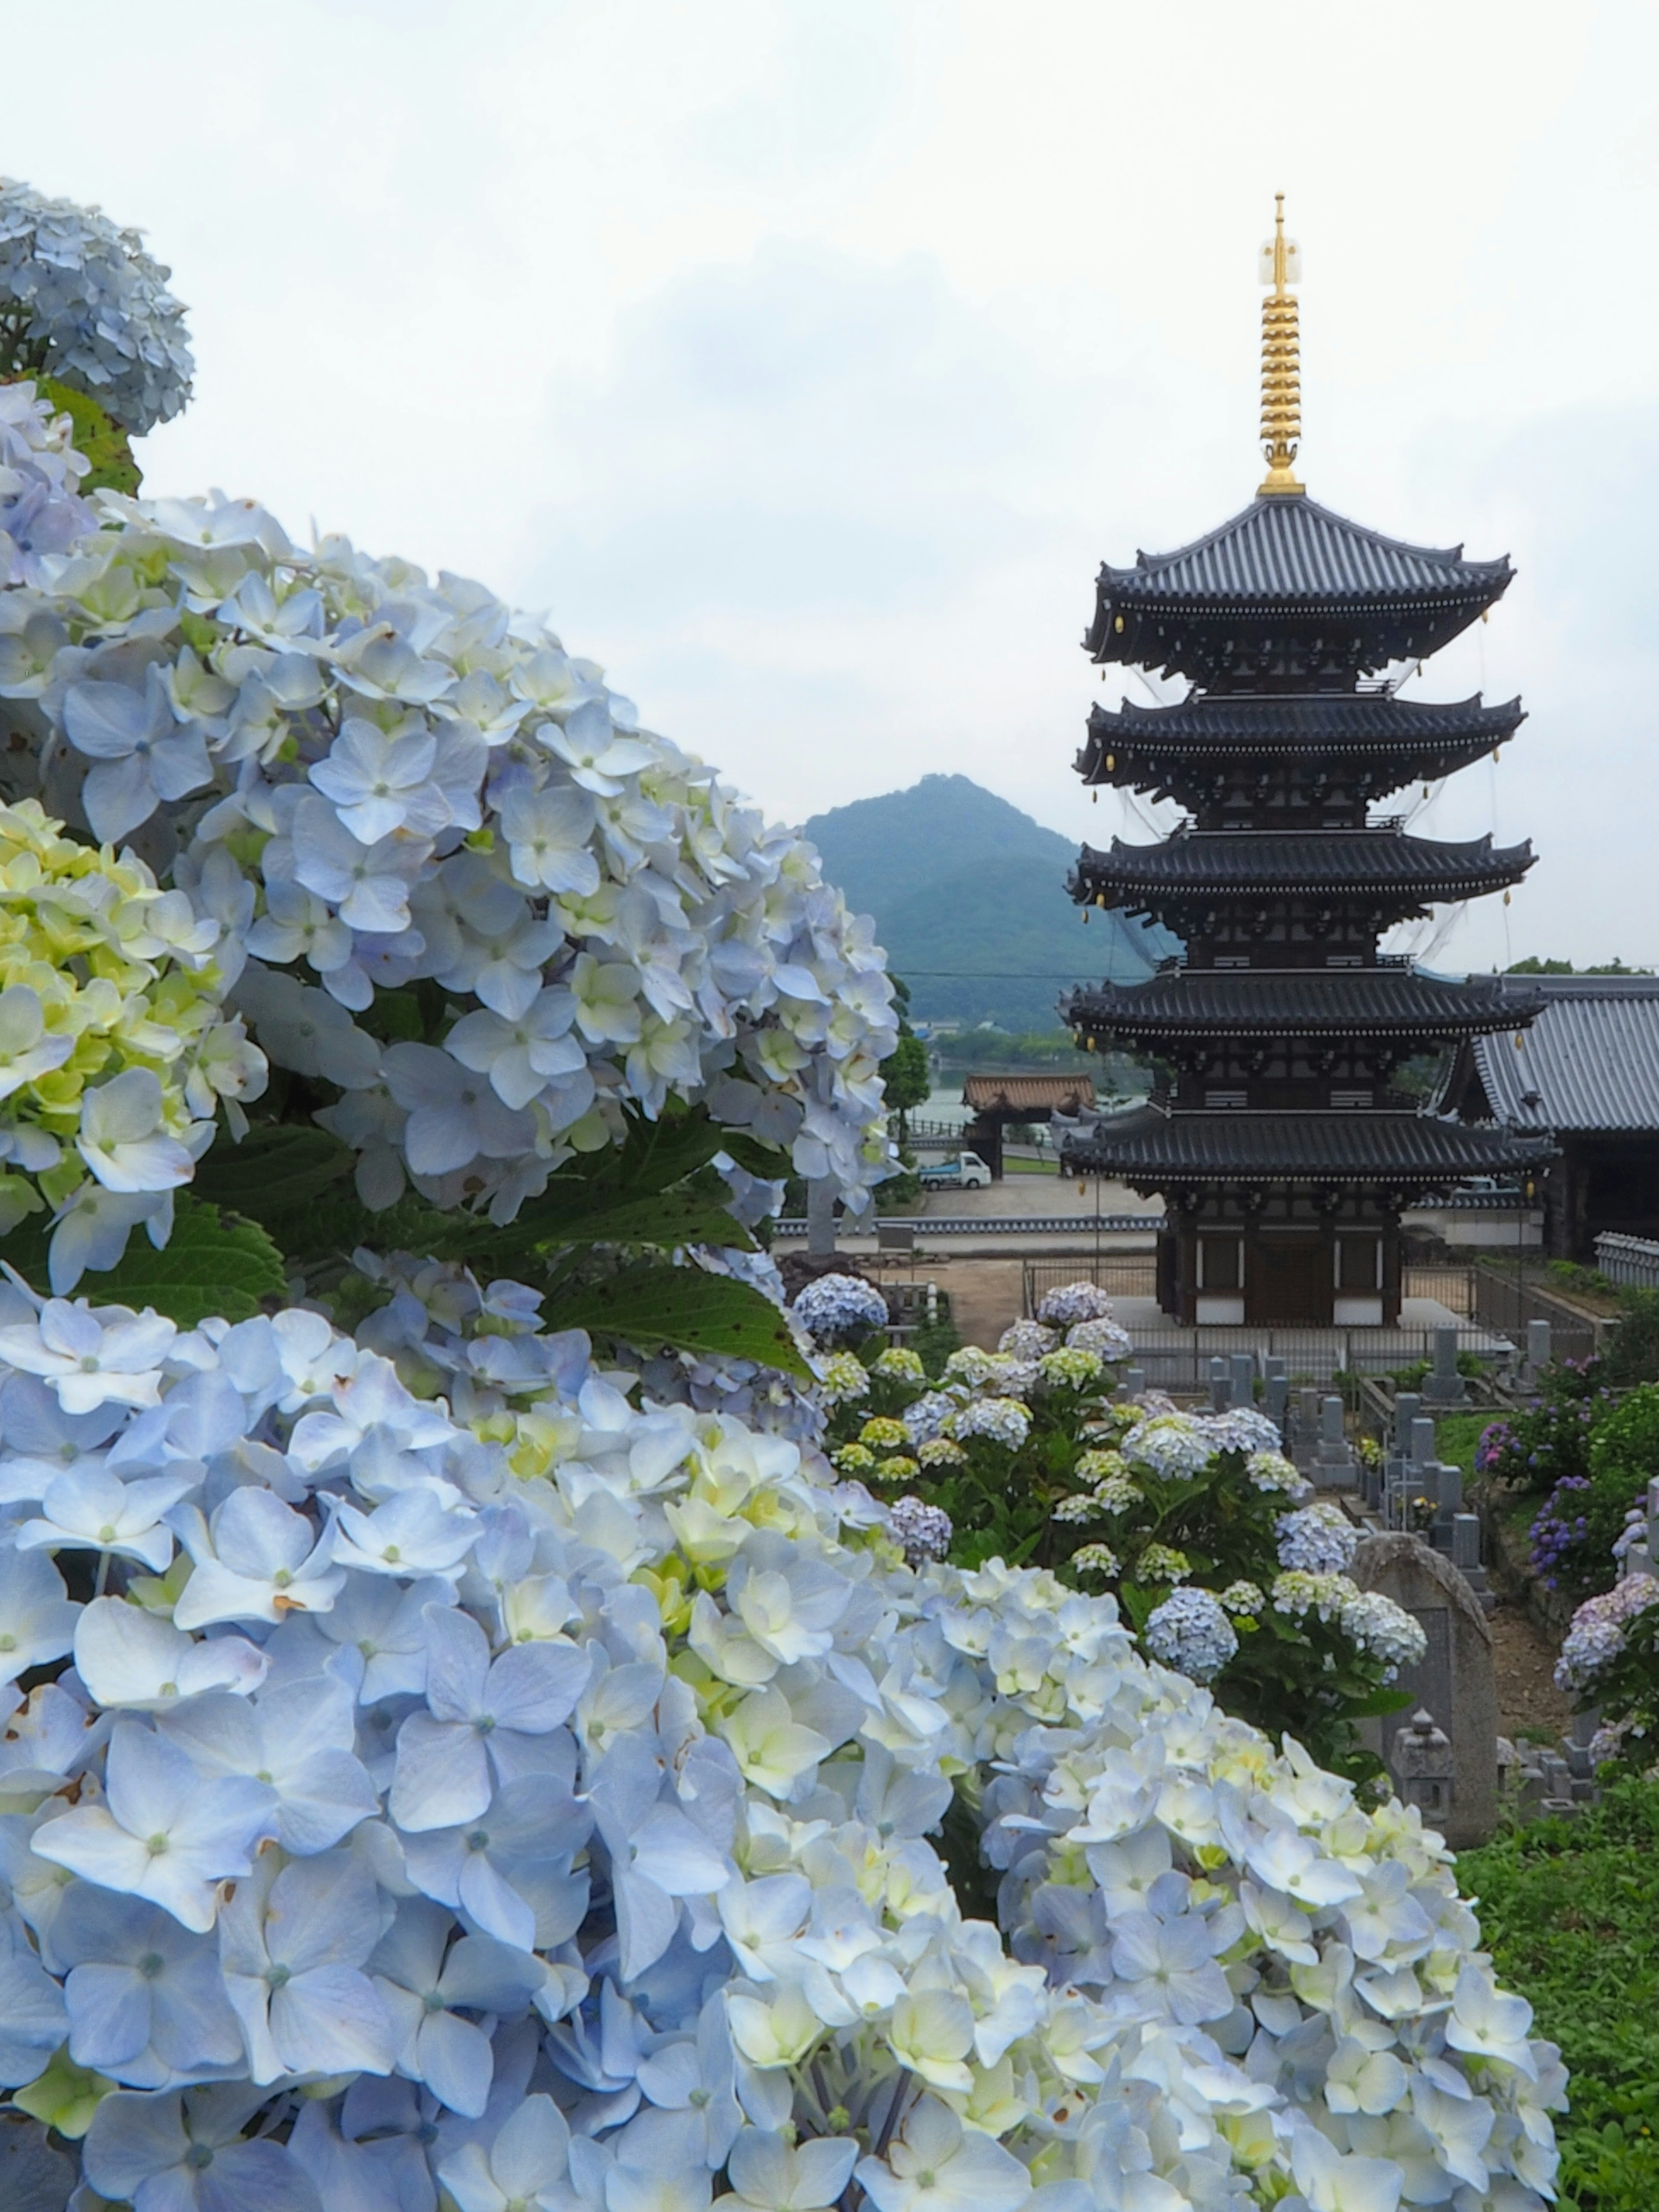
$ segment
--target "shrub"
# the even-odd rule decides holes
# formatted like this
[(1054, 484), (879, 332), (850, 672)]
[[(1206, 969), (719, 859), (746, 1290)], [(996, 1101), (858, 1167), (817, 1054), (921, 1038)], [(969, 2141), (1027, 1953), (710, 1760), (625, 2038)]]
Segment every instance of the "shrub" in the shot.
[(1092, 1345), (1121, 1337), (1092, 1285), (1050, 1294), (1042, 1310), (1072, 1321), (1062, 1345), (1058, 1327), (1030, 1320), (1012, 1325), (995, 1355), (969, 1348), (934, 1378), (901, 1376), (881, 1358), (843, 1398), (843, 1355), (837, 1355), (830, 1434), (837, 1468), (880, 1493), (923, 1498), (949, 1516), (951, 1558), (969, 1566), (996, 1559), (1047, 1566), (1080, 1589), (1109, 1590), (1149, 1651), (1207, 1681), (1225, 1709), (1269, 1729), (1288, 1729), (1322, 1761), (1362, 1779), (1377, 1774), (1377, 1760), (1360, 1746), (1356, 1723), (1405, 1702), (1390, 1686), (1397, 1668), (1421, 1655), (1421, 1630), (1388, 1600), (1361, 1593), (1347, 1577), (1357, 1533), (1331, 1506), (1301, 1507), (1308, 1486), (1279, 1454), (1273, 1425), (1250, 1408), (1204, 1419), (1177, 1413), (1164, 1401), (1114, 1403), (1112, 1375)]
[(1659, 1919), (1659, 1785), (1626, 1781), (1608, 1790), (1602, 1803), (1569, 1823), (1553, 1820), (1528, 1824), (1459, 1857), (1460, 1875), (1480, 1906), (1483, 1933), (1498, 1972), (1526, 1987), (1536, 2008), (1538, 2030), (1558, 2043), (1572, 2079), (1572, 2112), (1560, 2128), (1559, 2202), (1565, 2212), (1648, 2212), (1659, 2199), (1659, 1951), (1652, 1937)]
[(1548, 1586), (1577, 1599), (1609, 1589), (1617, 1573), (1613, 1548), (1633, 1508), (1643, 1501), (1650, 1475), (1659, 1472), (1659, 1385), (1641, 1385), (1616, 1402), (1598, 1406), (1589, 1431), (1586, 1475), (1563, 1478), (1533, 1526), (1533, 1565)]

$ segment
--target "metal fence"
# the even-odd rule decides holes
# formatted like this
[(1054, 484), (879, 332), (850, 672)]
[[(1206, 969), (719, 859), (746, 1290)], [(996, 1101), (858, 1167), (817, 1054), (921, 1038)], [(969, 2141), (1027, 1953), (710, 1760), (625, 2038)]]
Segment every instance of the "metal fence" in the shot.
[(1034, 1316), (1042, 1297), (1051, 1290), (1080, 1280), (1091, 1282), (1112, 1297), (1152, 1297), (1157, 1295), (1157, 1255), (1152, 1251), (1104, 1253), (1097, 1256), (1027, 1260), (1024, 1268), (1023, 1311), (1027, 1317)]
[(1476, 1310), (1475, 1268), (1472, 1266), (1407, 1262), (1402, 1268), (1401, 1294), (1404, 1298), (1433, 1298), (1455, 1314), (1473, 1319)]
[[(1208, 1389), (1212, 1358), (1243, 1353), (1283, 1358), (1291, 1388), (1328, 1384), (1340, 1375), (1395, 1374), (1432, 1361), (1436, 1331), (1422, 1328), (1358, 1328), (1225, 1326), (1182, 1328), (1172, 1324), (1166, 1328), (1132, 1327), (1133, 1363), (1143, 1370), (1151, 1387), (1180, 1390)], [(1516, 1344), (1481, 1327), (1462, 1325), (1456, 1332), (1458, 1354), (1472, 1352), (1484, 1364), (1507, 1367), (1519, 1356)]]
[(1595, 1239), (1595, 1261), (1599, 1271), (1613, 1285), (1659, 1289), (1659, 1243), (1618, 1233), (1604, 1232)]
[[(879, 1217), (879, 1221), (844, 1216), (837, 1222), (837, 1234), (842, 1242), (874, 1235), (880, 1225), (909, 1225), (925, 1240), (937, 1237), (982, 1236), (1065, 1235), (1082, 1241), (1097, 1234), (1143, 1233), (1155, 1236), (1163, 1227), (1162, 1215), (1128, 1214), (999, 1215), (989, 1213), (957, 1216), (917, 1214)], [(779, 1240), (793, 1241), (807, 1235), (807, 1219), (803, 1216), (779, 1218), (774, 1233)], [(1075, 1279), (1087, 1263), (1080, 1261), (1064, 1279)]]
[(1561, 1300), (1535, 1281), (1495, 1267), (1482, 1266), (1475, 1267), (1475, 1319), (1484, 1328), (1524, 1342), (1528, 1322), (1539, 1320), (1549, 1322), (1552, 1332), (1551, 1356), (1555, 1361), (1583, 1360), (1595, 1356), (1616, 1322), (1594, 1319)]

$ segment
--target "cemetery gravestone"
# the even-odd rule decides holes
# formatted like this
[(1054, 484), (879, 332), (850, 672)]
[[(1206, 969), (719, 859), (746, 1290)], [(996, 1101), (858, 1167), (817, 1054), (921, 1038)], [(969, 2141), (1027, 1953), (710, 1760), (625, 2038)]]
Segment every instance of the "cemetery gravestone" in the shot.
[[(1409, 1533), (1393, 1532), (1368, 1536), (1359, 1546), (1351, 1572), (1359, 1588), (1381, 1591), (1419, 1620), (1428, 1642), (1425, 1658), (1417, 1667), (1402, 1671), (1395, 1686), (1412, 1699), (1407, 1713), (1425, 1710), (1450, 1741), (1453, 1776), (1450, 1812), (1442, 1828), (1449, 1844), (1463, 1849), (1487, 1839), (1496, 1825), (1498, 1709), (1490, 1630), (1477, 1599), (1451, 1561)], [(1401, 1721), (1394, 1714), (1362, 1725), (1370, 1747), (1382, 1757)]]

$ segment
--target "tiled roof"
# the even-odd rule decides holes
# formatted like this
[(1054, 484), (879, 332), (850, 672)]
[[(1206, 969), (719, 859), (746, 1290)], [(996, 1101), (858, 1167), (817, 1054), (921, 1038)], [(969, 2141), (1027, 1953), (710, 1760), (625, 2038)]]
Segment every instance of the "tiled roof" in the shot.
[(1512, 575), (1506, 556), (1492, 562), (1466, 562), (1461, 546), (1443, 550), (1415, 546), (1382, 536), (1303, 497), (1263, 497), (1204, 538), (1166, 555), (1138, 554), (1134, 567), (1121, 569), (1103, 566), (1099, 585), (1113, 600), (1355, 601), (1365, 604), (1445, 592), (1498, 595)]
[(1167, 1113), (1147, 1106), (1112, 1116), (1080, 1117), (1075, 1131), (1062, 1135), (1062, 1162), (1157, 1188), (1185, 1178), (1442, 1184), (1534, 1164), (1550, 1154), (1547, 1138), (1469, 1126), (1425, 1114), (1374, 1112), (1258, 1113), (1231, 1111)]
[(1659, 978), (1527, 978), (1543, 1000), (1542, 1012), (1518, 1039), (1503, 1036), (1478, 1039), (1472, 1048), (1482, 1087), (1495, 1115), (1525, 1129), (1540, 1131), (1659, 1130)]
[(1107, 852), (1085, 845), (1072, 881), (1073, 896), (1081, 901), (1106, 892), (1108, 904), (1116, 905), (1139, 892), (1157, 896), (1188, 891), (1249, 896), (1416, 891), (1441, 901), (1470, 896), (1517, 881), (1534, 861), (1530, 843), (1496, 849), (1490, 836), (1462, 843), (1425, 840), (1382, 830), (1312, 835), (1276, 832), (1182, 830), (1156, 845), (1131, 845), (1115, 838)]
[(963, 1103), (977, 1112), (1025, 1113), (1041, 1110), (1058, 1110), (1069, 1115), (1093, 1106), (1096, 1090), (1091, 1078), (1073, 1074), (1038, 1075), (988, 1074), (968, 1075), (963, 1086)]
[(1085, 987), (1071, 995), (1066, 1017), (1076, 1028), (1150, 1036), (1334, 1035), (1405, 1035), (1424, 1037), (1462, 1036), (1479, 1029), (1512, 1029), (1528, 1019), (1541, 1001), (1522, 978), (1474, 977), (1465, 983), (1425, 975), (1401, 966), (1346, 970), (1314, 969), (1241, 972), (1187, 969), (1157, 975), (1140, 984)]
[(1479, 695), (1461, 702), (1427, 703), (1376, 695), (1301, 695), (1271, 696), (1227, 694), (1194, 696), (1165, 708), (1147, 708), (1127, 700), (1116, 712), (1096, 704), (1088, 720), (1092, 741), (1132, 752), (1164, 749), (1181, 751), (1379, 750), (1392, 753), (1421, 745), (1468, 744), (1481, 749), (1510, 737), (1525, 716), (1519, 699), (1488, 708)]

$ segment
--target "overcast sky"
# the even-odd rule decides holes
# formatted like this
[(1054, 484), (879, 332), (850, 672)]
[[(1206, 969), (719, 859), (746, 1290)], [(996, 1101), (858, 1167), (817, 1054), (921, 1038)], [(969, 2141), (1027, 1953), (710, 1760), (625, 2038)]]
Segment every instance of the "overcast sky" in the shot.
[(295, 532), (338, 526), (367, 548), (471, 574), (550, 618), (662, 728), (787, 818), (957, 769), (1073, 837), (1151, 835), (1111, 793), (1092, 807), (1070, 767), (1098, 677), (1079, 649), (1097, 565), (1198, 536), (1247, 503), (1256, 483), (1257, 250), (1280, 188), (1304, 253), (1302, 475), (1315, 497), (1390, 534), (1515, 558), (1520, 576), (1489, 623), (1438, 657), (1409, 696), (1524, 696), (1531, 715), (1498, 765), (1467, 769), (1413, 823), (1431, 835), (1532, 836), (1542, 857), (1509, 909), (1486, 900), (1421, 939), (1438, 965), (1488, 966), (1528, 952), (1659, 963), (1659, 9), (1511, 0), (1330, 0), (1243, 9), (1235, 1), (1006, 0), (285, 0), (276, 8), (81, 0), (70, 43), (35, 49), (37, 98), (9, 104), (5, 167), (143, 228), (192, 313), (198, 398), (140, 452), (152, 492), (221, 487), (263, 498)]

